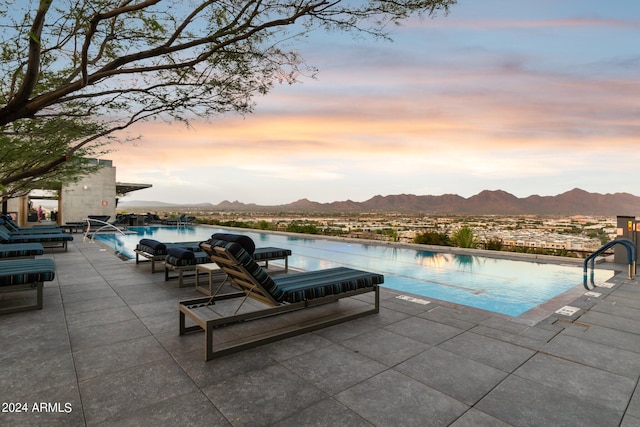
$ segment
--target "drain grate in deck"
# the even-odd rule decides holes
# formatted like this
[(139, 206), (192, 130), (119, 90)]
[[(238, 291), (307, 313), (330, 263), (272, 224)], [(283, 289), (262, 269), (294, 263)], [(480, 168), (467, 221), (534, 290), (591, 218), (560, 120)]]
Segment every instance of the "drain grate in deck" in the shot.
[(568, 316), (571, 316), (578, 312), (581, 308), (570, 306), (565, 306), (555, 312), (557, 314)]

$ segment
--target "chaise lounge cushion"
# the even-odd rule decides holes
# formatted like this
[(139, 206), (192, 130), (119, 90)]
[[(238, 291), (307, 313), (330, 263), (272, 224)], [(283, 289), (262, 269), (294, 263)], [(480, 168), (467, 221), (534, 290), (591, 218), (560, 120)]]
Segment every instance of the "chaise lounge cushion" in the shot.
[(235, 242), (241, 245), (244, 250), (249, 253), (249, 255), (253, 256), (256, 249), (256, 247), (254, 242), (249, 236), (227, 233), (216, 233), (211, 236), (212, 239), (217, 240), (221, 240), (231, 242)]
[(292, 251), (289, 249), (285, 249), (273, 247), (261, 247), (256, 249), (252, 256), (257, 261), (267, 261), (273, 259), (283, 259), (287, 257), (292, 255)]
[(207, 243), (213, 247), (220, 247), (226, 249), (256, 280), (276, 301), (293, 303), (377, 285), (383, 283), (384, 279), (383, 275), (343, 267), (271, 277), (257, 263), (252, 256), (247, 253), (241, 245), (234, 242), (210, 239)]
[(180, 260), (191, 260), (195, 258), (194, 253), (194, 252), (188, 249), (176, 247), (173, 247), (168, 249), (168, 255)]
[(64, 242), (73, 240), (73, 236), (69, 234), (65, 233), (36, 234), (12, 235), (1, 229), (5, 227), (0, 226), (0, 241), (11, 243), (21, 243), (44, 242)]
[(207, 254), (201, 251), (195, 252), (190, 249), (175, 247), (168, 248), (168, 253), (165, 262), (168, 265), (175, 267), (188, 267), (211, 262)]
[(0, 258), (10, 258), (33, 257), (37, 255), (44, 255), (44, 246), (40, 243), (4, 243), (0, 245)]
[(18, 227), (16, 224), (8, 220), (9, 219), (0, 218), (0, 229), (9, 234), (12, 235), (39, 234), (50, 234), (63, 233), (62, 229), (57, 226), (49, 225), (35, 225), (31, 227), (23, 228)]
[(251, 255), (238, 243), (231, 241), (215, 239), (211, 239), (205, 242), (213, 247), (220, 247), (228, 251), (260, 284), (267, 292), (272, 293), (275, 289), (275, 284), (272, 279), (264, 269), (260, 267)]
[(152, 249), (148, 252), (157, 252), (164, 251), (167, 249), (167, 245), (163, 243), (156, 240), (150, 239), (140, 239), (140, 242), (138, 242), (138, 249), (142, 249), (143, 250), (146, 248)]
[(22, 259), (7, 261), (0, 261), (0, 286), (7, 286), (50, 281), (54, 279), (55, 275), (55, 267), (53, 259)]
[(383, 283), (384, 279), (382, 275), (353, 269), (344, 267), (333, 268), (287, 275), (278, 276), (273, 278), (277, 289), (274, 295), (277, 300), (291, 303), (309, 300), (364, 288), (372, 287)]

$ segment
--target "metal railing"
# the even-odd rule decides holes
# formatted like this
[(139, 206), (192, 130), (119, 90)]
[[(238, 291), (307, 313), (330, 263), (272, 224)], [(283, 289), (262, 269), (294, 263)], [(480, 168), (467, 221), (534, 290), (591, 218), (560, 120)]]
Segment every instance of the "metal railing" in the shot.
[[(124, 236), (126, 233), (120, 228), (115, 225), (98, 219), (86, 218), (87, 224), (87, 228), (84, 234), (83, 239), (83, 243), (85, 243), (87, 238), (90, 233), (91, 237), (90, 243), (94, 243), (95, 234), (105, 229), (112, 229), (118, 232)], [(92, 223), (104, 224), (95, 230), (91, 230)]]
[[(595, 264), (595, 258), (604, 252), (617, 244), (623, 245), (627, 250), (628, 278), (632, 279), (637, 272), (637, 250), (635, 245), (631, 240), (625, 239), (618, 239), (607, 243), (590, 255), (584, 260), (583, 277), (583, 284), (586, 289), (590, 290), (596, 287), (594, 276)], [(587, 279), (588, 273), (588, 265), (591, 261), (591, 265), (590, 284)]]

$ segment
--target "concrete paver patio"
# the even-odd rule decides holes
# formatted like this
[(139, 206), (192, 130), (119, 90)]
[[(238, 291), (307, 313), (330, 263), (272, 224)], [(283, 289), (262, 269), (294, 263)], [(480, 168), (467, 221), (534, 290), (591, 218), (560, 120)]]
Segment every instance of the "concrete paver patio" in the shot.
[[(611, 288), (596, 288), (601, 296), (582, 295), (570, 304), (582, 309), (571, 317), (554, 314), (536, 323), (437, 301), (424, 305), (396, 298), (398, 292), (382, 291), (381, 313), (211, 361), (204, 362), (204, 334), (178, 335), (178, 300), (201, 296), (193, 287), (178, 288), (159, 273), (151, 275), (150, 266), (121, 260), (97, 244), (84, 243), (77, 237), (66, 252), (49, 252), (43, 256), (55, 259), (56, 280), (45, 284), (44, 309), (0, 316), (0, 425), (127, 426), (191, 425), (198, 426), (509, 426), (640, 426), (640, 393), (636, 393), (640, 371), (640, 282), (626, 278), (626, 268), (609, 281)], [(8, 303), (1, 293), (0, 304)]]

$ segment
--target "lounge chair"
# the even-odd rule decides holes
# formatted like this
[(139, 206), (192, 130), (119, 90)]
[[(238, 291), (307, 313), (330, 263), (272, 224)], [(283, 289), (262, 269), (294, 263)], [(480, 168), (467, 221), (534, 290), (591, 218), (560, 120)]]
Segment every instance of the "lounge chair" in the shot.
[(158, 224), (162, 223), (162, 219), (156, 214), (148, 213), (145, 216), (145, 223), (154, 224)]
[(114, 225), (126, 226), (130, 224), (132, 216), (130, 215), (124, 215), (120, 214), (116, 216), (116, 217), (113, 221), (109, 222), (109, 224)]
[(40, 243), (15, 243), (11, 244), (0, 244), (0, 259), (4, 260), (9, 259), (29, 258), (33, 258), (37, 255), (41, 255), (44, 254), (44, 246)]
[(17, 231), (28, 231), (32, 230), (47, 231), (55, 231), (59, 232), (63, 230), (56, 224), (41, 224), (33, 225), (29, 227), (21, 227), (8, 215), (4, 214), (0, 214), (0, 224), (4, 225), (8, 230), (12, 232)]
[[(210, 263), (212, 262), (207, 254), (199, 250), (197, 251), (188, 248), (178, 247), (172, 247), (167, 250), (167, 255), (164, 261), (165, 281), (176, 278), (178, 279), (178, 286), (181, 287), (185, 286), (184, 283), (185, 272), (191, 271), (195, 271), (196, 266), (200, 264)], [(177, 276), (171, 276), (169, 271), (173, 271), (177, 272)]]
[(164, 225), (186, 225), (190, 224), (196, 220), (197, 219), (193, 216), (186, 216), (185, 214), (181, 214), (178, 218), (170, 218), (164, 219), (160, 222)]
[(254, 242), (250, 237), (243, 235), (228, 233), (213, 233), (211, 239), (215, 240), (220, 240), (236, 242), (241, 244), (245, 250), (251, 254), (256, 262), (264, 262), (264, 267), (269, 269), (269, 261), (274, 260), (284, 260), (284, 273), (288, 273), (288, 257), (292, 254), (291, 250), (273, 247), (268, 247), (256, 248)]
[[(165, 243), (150, 239), (141, 239), (134, 250), (136, 257), (136, 264), (144, 262), (151, 262), (151, 269), (152, 273), (155, 273), (155, 265), (156, 261), (160, 262), (165, 260), (165, 259), (168, 254), (168, 249), (173, 247), (189, 249), (195, 251), (200, 251), (199, 242), (185, 242)], [(149, 261), (144, 261), (140, 260), (140, 257), (146, 258)]]
[(15, 224), (8, 221), (6, 219), (0, 218), (0, 230), (4, 231), (11, 235), (18, 235), (41, 234), (52, 234), (61, 233), (64, 231), (57, 226), (55, 227), (44, 226), (42, 227), (17, 227)]
[[(58, 247), (62, 248), (67, 252), (67, 243), (73, 240), (73, 236), (71, 234), (63, 233), (36, 234), (21, 234), (15, 235), (7, 233), (5, 229), (0, 225), (0, 243), (40, 243), (49, 248)], [(53, 246), (45, 245), (45, 243), (50, 244), (54, 244)]]
[(68, 233), (73, 234), (71, 233), (80, 232), (85, 232), (85, 231), (87, 227), (87, 222), (85, 221), (78, 221), (76, 222), (68, 222), (60, 226), (60, 227), (63, 231), (68, 230)]
[(41, 259), (20, 259), (8, 261), (0, 261), (0, 291), (5, 292), (9, 292), (22, 291), (35, 288), (37, 292), (36, 300), (35, 304), (27, 304), (16, 306), (11, 306), (4, 308), (0, 308), (0, 314), (5, 314), (38, 309), (42, 309), (43, 305), (43, 285), (45, 281), (52, 281), (55, 277), (55, 265), (52, 259), (45, 258)]
[[(201, 244), (201, 248), (218, 264), (240, 291), (221, 294), (217, 292), (210, 298), (200, 298), (183, 301), (179, 305), (179, 327), (180, 335), (200, 331), (205, 331), (205, 361), (211, 359), (308, 332), (371, 314), (379, 313), (379, 286), (385, 280), (383, 275), (343, 267), (271, 277), (255, 261), (240, 243), (221, 240), (210, 240)], [(374, 292), (373, 308), (353, 311), (353, 307), (337, 307), (327, 313), (319, 312), (312, 320), (294, 321), (287, 325), (280, 325), (277, 330), (259, 333), (244, 338), (218, 345), (214, 350), (213, 329), (223, 326), (311, 308), (338, 301), (343, 298), (358, 296), (370, 292)], [(216, 301), (228, 300), (234, 298), (242, 298), (240, 305), (232, 315), (224, 315), (214, 311)], [(265, 304), (268, 308), (238, 312), (248, 297)], [(196, 325), (190, 326), (185, 325), (187, 316)]]
[[(169, 272), (172, 270), (178, 272), (179, 288), (184, 286), (183, 280), (185, 271), (195, 271), (197, 265), (212, 262), (208, 254), (201, 251), (200, 247), (196, 250), (192, 248), (175, 247), (168, 249), (168, 253), (164, 261), (165, 271), (165, 281), (171, 279)], [(211, 236), (212, 239), (217, 240), (233, 241), (241, 244), (246, 251), (251, 255), (256, 262), (265, 262), (265, 268), (268, 268), (268, 262), (272, 260), (285, 260), (285, 266), (284, 272), (288, 272), (288, 258), (291, 254), (292, 250), (272, 247), (256, 248), (252, 239), (247, 236), (224, 233), (216, 233)]]

